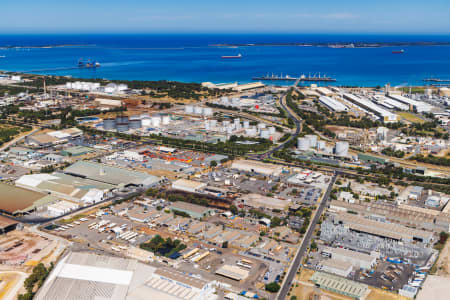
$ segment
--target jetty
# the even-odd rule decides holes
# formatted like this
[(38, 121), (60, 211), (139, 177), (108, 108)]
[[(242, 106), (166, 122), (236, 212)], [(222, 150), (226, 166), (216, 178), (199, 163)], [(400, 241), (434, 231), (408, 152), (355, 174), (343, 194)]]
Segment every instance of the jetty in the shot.
[(280, 75), (268, 74), (265, 76), (256, 77), (252, 77), (252, 80), (267, 81), (283, 81), (314, 82), (335, 82), (336, 80), (337, 79), (331, 77), (325, 76), (321, 76), (320, 72), (317, 76), (316, 74), (307, 76), (303, 74), (299, 77), (294, 77), (287, 75), (283, 76), (283, 74)]

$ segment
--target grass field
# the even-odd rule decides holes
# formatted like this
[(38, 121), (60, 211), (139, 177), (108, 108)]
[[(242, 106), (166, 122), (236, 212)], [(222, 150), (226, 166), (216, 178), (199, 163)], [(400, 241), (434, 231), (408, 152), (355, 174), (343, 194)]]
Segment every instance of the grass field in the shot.
[(414, 114), (409, 112), (398, 112), (398, 115), (407, 120), (408, 121), (415, 123), (424, 123), (425, 121), (421, 119), (421, 118)]

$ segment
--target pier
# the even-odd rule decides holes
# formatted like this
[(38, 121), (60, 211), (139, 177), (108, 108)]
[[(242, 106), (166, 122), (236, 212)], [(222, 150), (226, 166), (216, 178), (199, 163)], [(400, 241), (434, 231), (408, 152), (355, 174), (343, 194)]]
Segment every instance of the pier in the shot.
[(280, 76), (272, 74), (272, 75), (267, 74), (266, 76), (257, 77), (253, 77), (252, 80), (274, 81), (286, 81), (307, 82), (334, 82), (337, 80), (336, 79), (326, 76), (321, 76), (319, 72), (319, 76), (313, 75), (314, 76), (308, 75), (309, 76), (303, 75), (299, 77), (292, 77), (288, 75), (283, 76), (282, 73)]
[(426, 78), (428, 79), (423, 79), (424, 82), (430, 82), (445, 83), (450, 83), (450, 79), (446, 79), (432, 78)]

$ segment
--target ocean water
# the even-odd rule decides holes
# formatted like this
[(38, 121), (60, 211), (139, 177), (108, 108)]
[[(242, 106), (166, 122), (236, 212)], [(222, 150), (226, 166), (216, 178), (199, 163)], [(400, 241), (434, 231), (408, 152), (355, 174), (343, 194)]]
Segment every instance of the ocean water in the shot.
[[(450, 79), (450, 46), (416, 46), (400, 47), (406, 51), (402, 54), (392, 54), (392, 50), (399, 50), (399, 47), (336, 49), (324, 47), (276, 46), (224, 47), (213, 47), (212, 44), (235, 43), (250, 43), (353, 42), (440, 41), (450, 42), (450, 36), (342, 35), (287, 35), (226, 34), (212, 35), (190, 34), (178, 35), (174, 34), (120, 35), (0, 35), (0, 47), (11, 46), (25, 46), (25, 48), (0, 48), (0, 70), (28, 72), (40, 74), (65, 75), (82, 78), (97, 78), (139, 80), (173, 80), (189, 82), (200, 82), (209, 81), (217, 83), (230, 82), (252, 82), (252, 77), (270, 74), (297, 76), (304, 74), (326, 74), (337, 79), (336, 85), (371, 86), (383, 85), (389, 83), (394, 86), (422, 85), (423, 78), (432, 77)], [(77, 63), (80, 58), (95, 60), (101, 62), (101, 67), (96, 69), (77, 69)], [(227, 60), (221, 59), (221, 55), (237, 55), (239, 52), (243, 55), (242, 59)], [(74, 45), (61, 47), (37, 48), (30, 47), (44, 45)]]

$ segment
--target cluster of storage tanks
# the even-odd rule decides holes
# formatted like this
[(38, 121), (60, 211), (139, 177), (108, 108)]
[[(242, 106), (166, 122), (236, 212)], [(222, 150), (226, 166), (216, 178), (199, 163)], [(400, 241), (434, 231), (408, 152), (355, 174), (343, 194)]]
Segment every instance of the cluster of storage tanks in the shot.
[(158, 127), (162, 125), (168, 125), (170, 122), (170, 116), (166, 115), (167, 116), (153, 116), (151, 117), (147, 114), (140, 115), (136, 115), (128, 117), (129, 116), (118, 116), (115, 118), (107, 118), (103, 120), (103, 126), (104, 130), (117, 130), (117, 132), (126, 132), (126, 131), (139, 129), (143, 127)]
[[(311, 149), (316, 149), (323, 152), (328, 153), (332, 153), (334, 149), (327, 147), (325, 141), (320, 141), (316, 135), (305, 135), (305, 136), (297, 139), (297, 148), (301, 151), (307, 151)], [(334, 154), (338, 156), (348, 156), (349, 144), (347, 142), (339, 141), (341, 142), (336, 142), (334, 150)]]
[(82, 82), (78, 81), (76, 82), (67, 82), (66, 85), (66, 89), (71, 89), (85, 91), (95, 91), (101, 87), (100, 83), (94, 82)]
[(208, 107), (194, 106), (190, 105), (186, 105), (184, 109), (184, 112), (187, 114), (191, 114), (207, 116), (211, 116), (213, 115), (213, 111), (212, 108)]
[(234, 121), (225, 120), (219, 124), (218, 121), (213, 119), (209, 120), (205, 120), (204, 123), (205, 130), (213, 130), (226, 133), (230, 135), (234, 133), (243, 129), (245, 133), (245, 135), (253, 137), (259, 135), (261, 138), (272, 139), (276, 131), (275, 127), (270, 127), (266, 128), (266, 124), (262, 123), (257, 124), (257, 126), (250, 126), (250, 121), (246, 120), (241, 123), (240, 118), (236, 118), (232, 120)]

